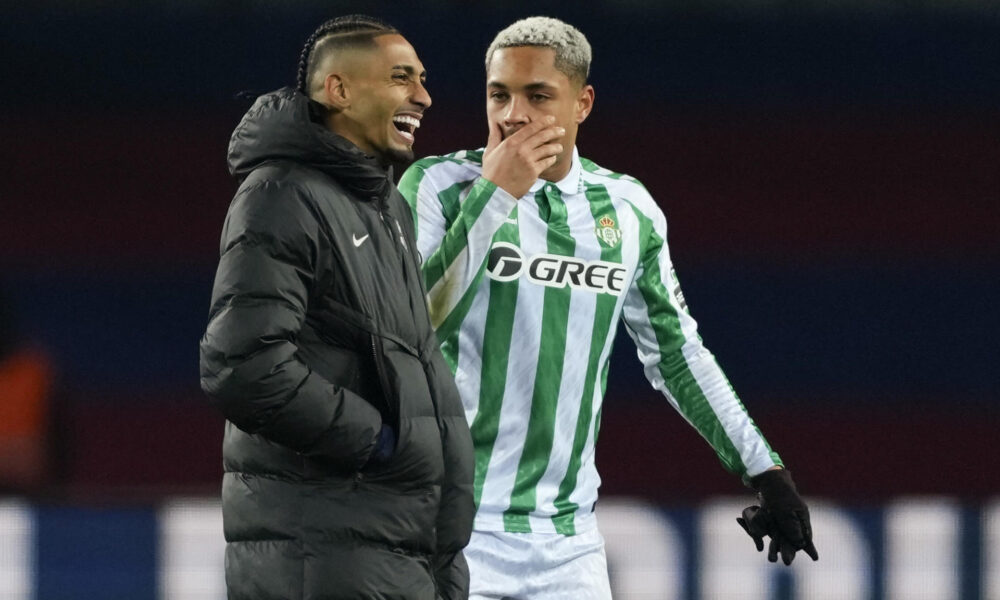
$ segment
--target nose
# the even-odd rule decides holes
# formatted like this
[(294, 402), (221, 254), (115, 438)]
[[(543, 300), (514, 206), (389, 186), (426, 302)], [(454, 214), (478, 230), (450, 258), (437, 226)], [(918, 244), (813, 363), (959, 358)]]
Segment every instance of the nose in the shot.
[(520, 125), (522, 126), (530, 122), (527, 111), (527, 102), (522, 100), (516, 96), (512, 96), (507, 105), (507, 109), (504, 115), (504, 124), (507, 128)]
[(424, 109), (427, 109), (432, 104), (432, 100), (428, 92), (423, 83), (417, 80), (414, 91), (410, 101)]

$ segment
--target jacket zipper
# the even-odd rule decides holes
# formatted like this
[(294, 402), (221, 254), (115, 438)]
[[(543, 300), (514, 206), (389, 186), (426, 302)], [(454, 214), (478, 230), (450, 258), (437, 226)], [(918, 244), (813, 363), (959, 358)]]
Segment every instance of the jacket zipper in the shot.
[(396, 236), (388, 222), (386, 221), (380, 199), (374, 196), (372, 200), (375, 205), (379, 218), (384, 227), (389, 234), (391, 239), (393, 239), (394, 246), (399, 246), (398, 240), (396, 240)]
[(392, 409), (391, 391), (378, 348), (375, 334), (370, 333), (372, 355), (382, 394), (383, 400), (384, 418), (388, 420), (390, 425), (394, 430), (398, 437), (398, 427), (396, 411)]
[[(389, 214), (390, 218), (395, 224), (397, 229), (395, 232), (385, 217), (382, 205), (377, 196), (372, 199), (381, 222), (391, 238), (396, 249), (409, 303), (412, 314), (417, 315), (418, 311), (413, 302), (413, 295), (410, 291), (411, 283), (411, 276), (407, 259), (409, 251), (406, 245), (401, 226), (396, 218)], [(420, 309), (426, 312), (428, 310), (426, 299), (423, 294), (417, 294), (421, 296), (420, 303)], [(421, 277), (419, 265), (415, 263), (418, 278)], [(419, 287), (423, 288), (422, 281)]]

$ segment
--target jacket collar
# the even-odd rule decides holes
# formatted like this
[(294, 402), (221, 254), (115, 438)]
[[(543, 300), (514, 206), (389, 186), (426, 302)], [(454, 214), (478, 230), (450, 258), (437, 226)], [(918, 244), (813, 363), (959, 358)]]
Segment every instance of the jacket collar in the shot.
[(255, 168), (266, 162), (277, 160), (286, 160), (306, 165), (328, 174), (359, 198), (385, 200), (392, 192), (391, 172), (382, 167), (375, 158), (366, 155), (350, 141), (330, 131), (321, 121), (322, 107), (293, 88), (286, 87), (259, 97), (245, 115), (231, 136), (228, 153), (229, 168), (232, 174), (242, 180)]

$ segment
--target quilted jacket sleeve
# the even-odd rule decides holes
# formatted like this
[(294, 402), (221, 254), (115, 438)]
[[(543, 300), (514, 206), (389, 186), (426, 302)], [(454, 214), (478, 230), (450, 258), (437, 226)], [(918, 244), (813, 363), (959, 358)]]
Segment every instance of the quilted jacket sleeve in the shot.
[(381, 417), (375, 408), (353, 392), (328, 382), (307, 367), (297, 356), (296, 336), (303, 324), (316, 273), (318, 251), (324, 235), (316, 218), (311, 198), (296, 186), (284, 182), (265, 181), (245, 184), (231, 204), (221, 240), (221, 256), (215, 279), (208, 326), (200, 345), (200, 371), (202, 388), (227, 419), (244, 431), (262, 436), (304, 454), (351, 469), (359, 468), (369, 457), (381, 426)]

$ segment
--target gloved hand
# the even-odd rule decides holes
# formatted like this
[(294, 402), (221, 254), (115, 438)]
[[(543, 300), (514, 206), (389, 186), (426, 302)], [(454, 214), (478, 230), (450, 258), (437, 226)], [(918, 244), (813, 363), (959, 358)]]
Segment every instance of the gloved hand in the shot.
[(394, 454), (396, 442), (396, 436), (394, 431), (391, 426), (383, 423), (380, 431), (376, 440), (376, 445), (371, 454), (366, 465), (379, 464), (388, 461)]
[(750, 506), (742, 511), (742, 516), (736, 520), (754, 541), (758, 551), (762, 551), (764, 547), (763, 539), (765, 535), (771, 538), (768, 551), (768, 560), (776, 563), (779, 552), (785, 565), (790, 565), (797, 551), (802, 550), (814, 560), (818, 560), (818, 553), (813, 543), (808, 509), (796, 490), (789, 471), (785, 469), (769, 470), (750, 479), (751, 485), (757, 492), (759, 505)]

